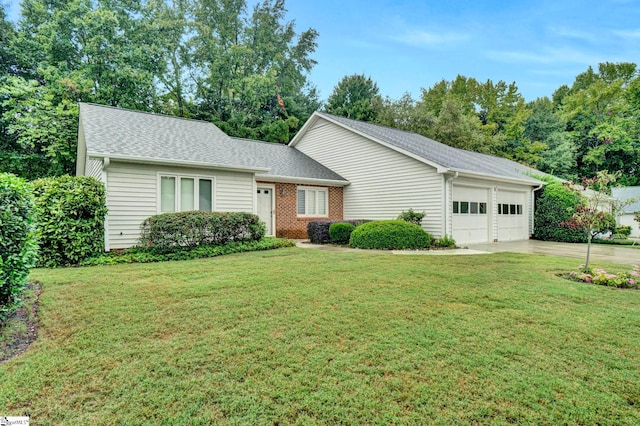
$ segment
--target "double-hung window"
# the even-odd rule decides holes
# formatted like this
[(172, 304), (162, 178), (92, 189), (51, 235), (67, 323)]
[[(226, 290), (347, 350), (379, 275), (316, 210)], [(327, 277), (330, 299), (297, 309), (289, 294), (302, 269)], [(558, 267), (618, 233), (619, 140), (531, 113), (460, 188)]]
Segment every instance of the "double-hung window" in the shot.
[(160, 175), (160, 212), (193, 211), (191, 210), (213, 211), (214, 189), (214, 177), (206, 177), (174, 175)]
[(328, 217), (328, 192), (327, 188), (301, 187), (297, 187), (297, 215), (305, 217)]

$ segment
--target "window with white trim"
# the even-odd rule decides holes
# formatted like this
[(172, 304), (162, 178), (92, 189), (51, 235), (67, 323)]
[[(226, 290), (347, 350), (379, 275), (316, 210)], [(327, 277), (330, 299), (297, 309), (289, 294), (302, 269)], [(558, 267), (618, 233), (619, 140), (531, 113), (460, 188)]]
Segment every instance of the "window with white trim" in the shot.
[(160, 195), (159, 210), (161, 213), (170, 212), (199, 210), (204, 211), (212, 211), (214, 196), (213, 192), (214, 184), (214, 178), (182, 175), (160, 175)]
[(453, 201), (453, 214), (461, 214), (482, 215), (487, 214), (487, 203), (483, 202), (467, 201)]
[(498, 214), (501, 215), (523, 215), (523, 205), (521, 204), (498, 204)]
[(316, 217), (328, 217), (328, 188), (301, 187), (297, 187), (297, 216)]

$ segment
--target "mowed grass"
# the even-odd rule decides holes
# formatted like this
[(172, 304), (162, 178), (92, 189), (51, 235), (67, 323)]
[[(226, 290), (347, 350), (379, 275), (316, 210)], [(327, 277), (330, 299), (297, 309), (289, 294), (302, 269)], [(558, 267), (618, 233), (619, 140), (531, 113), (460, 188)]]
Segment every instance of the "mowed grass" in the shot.
[(500, 254), (473, 256), (404, 256), (364, 253), (340, 253), (293, 248), (192, 261), (33, 271), (32, 278), (42, 283), (39, 338), (26, 353), (0, 365), (0, 415), (18, 415), (28, 411), (34, 424), (472, 424), (640, 424), (640, 291), (620, 290), (568, 281), (556, 275), (576, 267), (581, 261), (532, 255)]

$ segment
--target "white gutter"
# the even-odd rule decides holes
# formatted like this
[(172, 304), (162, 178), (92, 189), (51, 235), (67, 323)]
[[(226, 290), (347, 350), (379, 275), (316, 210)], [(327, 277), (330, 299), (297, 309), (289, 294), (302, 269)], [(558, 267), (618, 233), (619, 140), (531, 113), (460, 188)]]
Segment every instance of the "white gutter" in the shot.
[(276, 176), (268, 174), (256, 174), (255, 176), (256, 180), (267, 182), (291, 183), (302, 184), (316, 185), (331, 186), (341, 186), (341, 187), (349, 185), (351, 183), (349, 181), (339, 180), (325, 179), (309, 178), (286, 176)]
[(109, 158), (117, 161), (148, 164), (155, 164), (177, 166), (188, 166), (201, 168), (236, 171), (255, 172), (267, 172), (271, 169), (267, 167), (245, 166), (235, 166), (224, 164), (194, 161), (170, 159), (144, 157), (117, 155), (94, 152), (87, 152), (87, 155), (91, 157), (102, 158)]
[[(539, 185), (539, 181), (535, 182), (530, 181), (526, 180), (522, 180), (517, 178), (511, 178), (503, 176), (499, 176), (485, 173), (477, 172), (472, 172), (464, 170), (456, 169), (452, 168), (448, 171), (455, 172), (460, 172), (461, 176), (479, 177), (483, 179), (494, 181), (502, 182), (513, 183), (530, 186)], [(545, 182), (540, 185), (544, 186)]]

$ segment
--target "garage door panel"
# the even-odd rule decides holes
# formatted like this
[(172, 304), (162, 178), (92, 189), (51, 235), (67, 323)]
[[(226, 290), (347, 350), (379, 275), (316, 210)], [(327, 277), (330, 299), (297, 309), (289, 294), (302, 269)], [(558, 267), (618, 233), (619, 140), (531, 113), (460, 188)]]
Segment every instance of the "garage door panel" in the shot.
[(489, 188), (479, 188), (459, 186), (454, 185), (453, 190), (453, 213), (452, 222), (453, 238), (460, 243), (466, 243), (485, 242), (489, 241), (489, 216), (488, 212)]
[(497, 215), (498, 241), (507, 241), (528, 239), (529, 235), (528, 228), (528, 217), (526, 213), (527, 210), (526, 205), (527, 193), (523, 192), (506, 191), (500, 190), (497, 195)]

